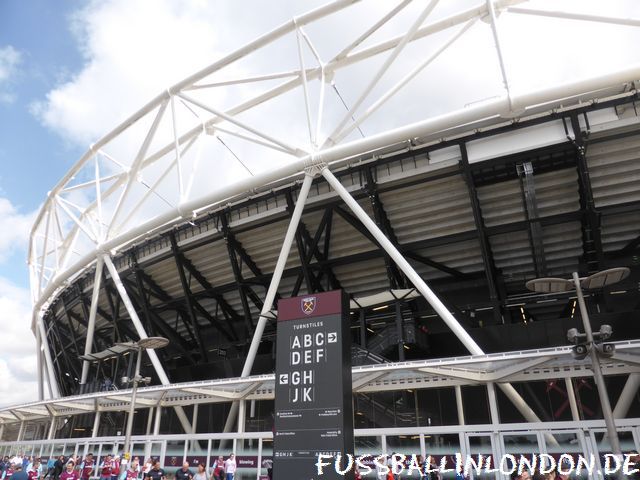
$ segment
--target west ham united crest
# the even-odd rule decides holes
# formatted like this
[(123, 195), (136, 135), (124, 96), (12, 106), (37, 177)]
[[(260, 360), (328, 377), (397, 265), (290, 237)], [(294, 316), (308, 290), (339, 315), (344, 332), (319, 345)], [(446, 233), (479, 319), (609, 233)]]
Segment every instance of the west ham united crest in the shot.
[(305, 297), (301, 299), (301, 307), (302, 311), (305, 315), (309, 315), (313, 313), (315, 311), (317, 303), (317, 298), (314, 296), (310, 297)]

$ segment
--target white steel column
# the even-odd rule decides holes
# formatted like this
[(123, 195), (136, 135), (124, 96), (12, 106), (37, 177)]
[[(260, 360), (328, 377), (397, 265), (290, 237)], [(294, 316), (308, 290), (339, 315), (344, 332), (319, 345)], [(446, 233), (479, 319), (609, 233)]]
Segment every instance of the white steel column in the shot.
[[(110, 274), (123, 303), (140, 338), (141, 339), (148, 338), (148, 336), (125, 288), (114, 264), (112, 260), (108, 254), (104, 254), (103, 257), (104, 262)], [(156, 353), (152, 348), (146, 351), (162, 384), (166, 385), (170, 384), (168, 377)], [(182, 407), (176, 406), (175, 409), (176, 413), (185, 433), (191, 432), (191, 426), (187, 417)]]
[[(313, 180), (313, 176), (307, 172), (304, 178), (287, 230), (268, 290), (264, 302), (263, 307), (256, 326), (250, 347), (241, 375), (241, 377), (246, 377), (250, 375), (266, 324), (269, 317), (267, 316), (271, 309), (290, 251), (311, 186)], [(224, 432), (229, 433), (233, 426), (238, 409), (238, 401), (233, 402), (225, 425)]]
[(152, 406), (148, 411), (148, 415), (147, 424), (145, 432), (147, 433), (145, 433), (148, 437), (151, 433), (151, 430), (153, 425), (154, 415), (154, 409)]
[(57, 420), (57, 419), (55, 416), (51, 418), (51, 422), (49, 430), (47, 437), (47, 440), (52, 440), (54, 436)]
[[(84, 355), (86, 356), (90, 354), (92, 350), (93, 339), (94, 335), (95, 323), (97, 313), (101, 283), (103, 268), (103, 260), (101, 256), (97, 258), (91, 303), (86, 336)], [(88, 360), (84, 360), (83, 363), (80, 384), (83, 385), (86, 383), (90, 365)]]
[(25, 425), (25, 421), (23, 419), (20, 423), (19, 431), (18, 433), (17, 440), (18, 442), (22, 441), (24, 434)]
[(495, 387), (495, 384), (492, 382), (488, 382), (486, 386), (488, 394), (488, 399), (490, 414), (491, 423), (495, 425), (500, 423), (498, 407), (497, 398)]
[(100, 422), (101, 416), (101, 412), (100, 410), (96, 410), (94, 420), (91, 437), (94, 438), (98, 437)]
[(50, 392), (53, 398), (60, 398), (60, 394), (57, 383), (55, 373), (53, 369), (53, 364), (48, 342), (46, 341), (47, 337), (44, 325), (44, 320), (40, 314), (37, 314), (36, 323), (37, 323), (37, 327), (40, 333), (40, 338), (44, 341), (40, 342), (43, 347), (45, 361)]
[(44, 381), (42, 364), (43, 360), (42, 351), (42, 343), (39, 329), (36, 327), (35, 334), (36, 339), (37, 369), (38, 393), (38, 398), (40, 401), (44, 400)]
[(465, 425), (465, 419), (463, 401), (461, 388), (460, 384), (455, 386), (455, 391), (456, 403), (457, 407), (458, 421), (459, 425)]
[(565, 379), (565, 383), (568, 397), (573, 421), (580, 421), (579, 411), (577, 406), (575, 390), (574, 390), (572, 378), (568, 377)]
[(162, 408), (159, 404), (156, 408), (153, 433), (154, 436), (158, 436), (160, 431), (161, 420)]
[(3, 438), (4, 432), (4, 427), (5, 427), (4, 423), (1, 423), (0, 426), (0, 442)]
[[(322, 174), (330, 185), (358, 218), (381, 246), (408, 278), (468, 350), (472, 355), (484, 355), (483, 351), (464, 328), (460, 324), (408, 262), (351, 195), (327, 167), (322, 170)], [(501, 389), (513, 403), (526, 420), (532, 422), (541, 422), (539, 418), (510, 384), (498, 384)]]
[(240, 400), (239, 402), (238, 413), (238, 430), (237, 428), (238, 433), (242, 433), (245, 431), (246, 409), (246, 401), (244, 400)]
[(629, 410), (638, 390), (640, 387), (640, 374), (634, 373), (635, 374), (630, 374), (621, 393), (617, 403), (613, 411), (614, 418), (625, 418)]

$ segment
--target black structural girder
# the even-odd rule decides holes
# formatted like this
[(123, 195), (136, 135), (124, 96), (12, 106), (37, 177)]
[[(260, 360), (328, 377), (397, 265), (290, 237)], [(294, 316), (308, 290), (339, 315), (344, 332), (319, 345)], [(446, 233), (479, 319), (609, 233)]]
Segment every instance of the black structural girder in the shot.
[[(378, 227), (394, 246), (398, 246), (398, 240), (388, 218), (382, 202), (377, 191), (377, 182), (375, 181), (371, 166), (364, 169), (365, 179), (365, 183), (364, 188), (369, 198), (372, 209), (374, 213), (374, 219)], [(384, 251), (384, 261), (390, 286), (391, 289), (400, 288), (405, 288), (408, 284), (407, 280), (395, 263), (386, 251)]]
[[(316, 232), (312, 240), (311, 244), (307, 246), (302, 264), (309, 266), (310, 263), (314, 256), (314, 254), (318, 247), (318, 245), (323, 233), (327, 229), (328, 221), (330, 224), (332, 212), (331, 208), (327, 208), (324, 213), (317, 228)], [(298, 296), (300, 288), (304, 279), (304, 270), (297, 277), (291, 296), (294, 297)]]
[[(241, 321), (242, 317), (232, 308), (224, 298), (222, 294), (217, 293), (212, 285), (193, 264), (190, 259), (184, 257), (183, 265), (191, 275), (203, 288), (205, 293), (215, 300), (217, 305), (221, 309), (230, 329), (230, 333), (223, 329), (215, 317), (211, 317), (217, 321), (211, 323), (224, 335), (231, 340), (238, 340), (239, 338), (233, 324), (236, 321)], [(197, 307), (203, 308), (198, 302)]]
[(414, 252), (408, 251), (404, 253), (405, 257), (412, 259), (418, 262), (448, 274), (458, 279), (465, 279), (472, 278), (473, 275), (468, 274), (447, 266), (439, 262), (433, 260), (429, 258)]
[(154, 310), (151, 305), (147, 304), (146, 310), (141, 306), (145, 304), (144, 295), (144, 290), (137, 292), (132, 285), (126, 280), (123, 284), (136, 310), (142, 310), (144, 314), (149, 316), (149, 321), (154, 323), (157, 327), (160, 333), (170, 340), (170, 344), (178, 349), (192, 365), (196, 365), (197, 363), (192, 354), (192, 346), (158, 314)]
[[(307, 293), (321, 292), (325, 290), (309, 267), (309, 263), (306, 259), (305, 245), (303, 244), (302, 233), (302, 229), (306, 230), (306, 226), (300, 218), (295, 234), (295, 239), (303, 276), (307, 289)], [(285, 196), (287, 204), (287, 210), (291, 220), (295, 206), (295, 202), (293, 200), (291, 189), (287, 189), (285, 192)]]
[(570, 118), (571, 125), (574, 135), (573, 141), (575, 149), (581, 210), (583, 211), (582, 225), (583, 245), (584, 257), (588, 273), (593, 273), (599, 271), (603, 258), (603, 251), (601, 235), (601, 221), (600, 212), (596, 209), (593, 192), (586, 155), (589, 131), (583, 132), (577, 114), (572, 114)]
[(504, 319), (503, 315), (507, 313), (503, 308), (503, 303), (500, 297), (497, 282), (497, 271), (494, 260), (481, 209), (480, 203), (469, 162), (466, 144), (462, 141), (459, 145), (461, 155), (461, 159), (460, 163), (470, 199), (474, 221), (482, 255), (490, 298), (493, 308), (494, 319), (496, 323), (503, 323)]
[[(117, 342), (121, 337), (118, 324), (120, 312), (121, 300), (120, 295), (115, 291), (114, 287), (109, 284), (109, 280), (106, 271), (103, 271), (103, 278), (102, 282), (107, 300), (111, 311), (111, 320), (113, 328), (112, 335), (112, 343)], [(113, 300), (114, 295), (116, 300)]]
[[(329, 258), (333, 212), (329, 207), (329, 212), (325, 211), (327, 215), (324, 242), (322, 253), (319, 248), (319, 241), (322, 235), (321, 229), (318, 229), (313, 239), (305, 227), (301, 231), (305, 244), (309, 246), (307, 254), (308, 259), (315, 257), (318, 262), (326, 262)], [(342, 289), (341, 284), (330, 266), (325, 265), (321, 268), (316, 277), (319, 283), (321, 282), (323, 275), (327, 275), (329, 288), (334, 289)]]
[(628, 255), (634, 252), (640, 245), (640, 236), (637, 236), (626, 244), (624, 247), (617, 252), (614, 253), (614, 256), (619, 257)]
[(201, 355), (201, 359), (206, 363), (208, 363), (208, 357), (207, 350), (205, 346), (198, 319), (193, 303), (195, 301), (192, 297), (192, 291), (186, 277), (183, 265), (184, 256), (179, 250), (175, 236), (173, 232), (169, 236), (176, 266), (183, 291), (184, 299), (188, 315), (191, 321), (196, 342), (198, 346)]
[(69, 329), (69, 333), (75, 350), (77, 355), (81, 355), (80, 350), (78, 347), (77, 339), (75, 331), (76, 330), (73, 325), (71, 316), (69, 312), (69, 308), (66, 301), (63, 296), (62, 300), (63, 308)]
[(231, 232), (228, 224), (227, 215), (223, 212), (220, 216), (221, 225), (225, 243), (227, 247), (227, 251), (237, 287), (238, 294), (240, 298), (244, 314), (245, 332), (246, 339), (251, 335), (254, 329), (253, 319), (247, 296), (246, 289), (234, 247), (231, 238), (233, 238), (233, 233)]
[(519, 177), (522, 195), (527, 219), (529, 223), (528, 233), (536, 271), (536, 277), (543, 277), (547, 276), (547, 271), (544, 248), (542, 227), (539, 218), (538, 207), (535, 184), (533, 165), (530, 160), (517, 165), (516, 167)]

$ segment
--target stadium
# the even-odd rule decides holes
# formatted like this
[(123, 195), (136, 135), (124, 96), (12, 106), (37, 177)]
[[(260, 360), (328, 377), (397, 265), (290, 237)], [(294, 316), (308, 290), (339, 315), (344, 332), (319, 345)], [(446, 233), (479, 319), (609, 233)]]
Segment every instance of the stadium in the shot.
[[(399, 452), (424, 455), (565, 453), (587, 455), (640, 451), (640, 117), (638, 113), (640, 64), (525, 91), (510, 88), (503, 51), (507, 39), (499, 27), (506, 17), (541, 17), (627, 28), (640, 28), (640, 20), (531, 9), (518, 0), (493, 0), (432, 18), (438, 0), (422, 3), (402, 29), (377, 41), (376, 34), (404, 14), (410, 0), (386, 5), (361, 28), (335, 35), (325, 49), (313, 42), (314, 34), (333, 22), (342, 27), (361, 2), (338, 0), (294, 18), (167, 89), (96, 142), (50, 191), (32, 229), (29, 257), (33, 305), (32, 329), (38, 344), (39, 400), (0, 409), (0, 457), (19, 451), (44, 458), (92, 452), (98, 457), (123, 451), (128, 421), (132, 423), (132, 455), (158, 457), (168, 470), (185, 460), (207, 463), (234, 450), (239, 459), (238, 479), (261, 478), (267, 473), (262, 460), (273, 457), (274, 382), (277, 300), (341, 289), (349, 295), (355, 453)], [(457, 109), (428, 108), (418, 84), (432, 63), (477, 29), (491, 41), (498, 95), (463, 104)], [(589, 355), (580, 350), (586, 310), (595, 335)], [(146, 350), (136, 343), (151, 336), (169, 339), (166, 347)], [(345, 100), (340, 86), (357, 75), (358, 93)], [(128, 379), (134, 377), (138, 358), (141, 376), (150, 381), (133, 393)], [(613, 415), (619, 446), (607, 432)], [(282, 56), (282, 69), (268, 62)]]

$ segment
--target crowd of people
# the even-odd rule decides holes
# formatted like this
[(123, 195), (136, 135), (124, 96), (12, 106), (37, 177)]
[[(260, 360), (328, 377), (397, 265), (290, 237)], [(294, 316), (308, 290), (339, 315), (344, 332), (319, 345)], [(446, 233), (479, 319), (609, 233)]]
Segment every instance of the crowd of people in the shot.
[[(160, 460), (150, 458), (141, 463), (139, 457), (133, 457), (130, 462), (117, 455), (106, 455), (99, 464), (95, 461), (93, 453), (88, 453), (83, 460), (78, 456), (60, 456), (50, 460), (44, 465), (40, 458), (26, 456), (21, 453), (13, 457), (6, 456), (0, 460), (0, 480), (128, 480), (167, 480), (167, 475), (161, 465)], [(195, 472), (190, 469), (189, 463), (185, 462), (182, 467), (175, 472), (175, 480), (233, 480), (237, 469), (235, 454), (230, 454), (226, 461), (222, 455), (214, 462), (209, 475), (206, 469), (206, 465), (198, 464)]]

